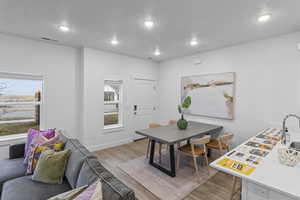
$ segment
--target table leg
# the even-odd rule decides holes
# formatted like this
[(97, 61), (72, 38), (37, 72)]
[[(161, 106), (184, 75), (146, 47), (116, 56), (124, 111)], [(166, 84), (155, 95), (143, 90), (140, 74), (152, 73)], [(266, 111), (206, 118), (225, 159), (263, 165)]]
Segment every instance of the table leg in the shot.
[(176, 176), (175, 160), (175, 158), (174, 145), (173, 144), (169, 146), (170, 156), (170, 162), (171, 176), (174, 177)]
[(156, 143), (155, 140), (151, 140), (150, 156), (149, 163), (152, 166), (158, 169), (168, 175), (172, 177), (175, 177), (176, 175), (175, 161), (175, 157), (174, 144), (170, 145), (169, 149), (170, 153), (170, 170), (165, 168), (162, 166), (154, 162), (155, 144)]
[(154, 163), (153, 160), (154, 160), (155, 146), (155, 140), (151, 140), (150, 155), (149, 163), (150, 165)]
[(210, 157), (211, 155), (211, 149), (207, 148), (207, 157)]

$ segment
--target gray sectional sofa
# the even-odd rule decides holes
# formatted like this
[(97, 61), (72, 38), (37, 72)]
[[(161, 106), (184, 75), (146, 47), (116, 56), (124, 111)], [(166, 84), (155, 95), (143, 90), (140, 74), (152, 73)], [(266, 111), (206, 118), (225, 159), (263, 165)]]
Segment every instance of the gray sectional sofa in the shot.
[(106, 200), (135, 200), (135, 196), (134, 192), (103, 167), (96, 157), (92, 154), (82, 145), (75, 139), (66, 139), (66, 149), (70, 149), (72, 153), (71, 153), (66, 170), (63, 184), (59, 185), (48, 184), (32, 181), (30, 176), (26, 176), (25, 173), (26, 169), (23, 163), (24, 148), (24, 144), (14, 145), (10, 146), (9, 159), (0, 160), (0, 182), (1, 200), (45, 200), (51, 197), (75, 188), (93, 183), (96, 179), (100, 179), (102, 183), (103, 199)]

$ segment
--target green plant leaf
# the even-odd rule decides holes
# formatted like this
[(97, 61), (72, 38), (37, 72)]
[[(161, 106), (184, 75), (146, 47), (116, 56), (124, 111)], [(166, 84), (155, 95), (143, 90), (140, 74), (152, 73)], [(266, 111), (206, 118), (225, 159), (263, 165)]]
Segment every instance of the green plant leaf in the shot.
[(182, 111), (181, 106), (179, 104), (178, 106), (178, 111), (181, 115)]
[(229, 99), (230, 97), (224, 90), (223, 94), (226, 99)]
[(232, 102), (233, 102), (233, 97), (229, 95), (227, 95), (229, 94), (224, 91), (223, 94), (224, 97), (228, 100)]
[(184, 100), (182, 104), (182, 108), (188, 109), (191, 104), (191, 97), (189, 96), (187, 96)]

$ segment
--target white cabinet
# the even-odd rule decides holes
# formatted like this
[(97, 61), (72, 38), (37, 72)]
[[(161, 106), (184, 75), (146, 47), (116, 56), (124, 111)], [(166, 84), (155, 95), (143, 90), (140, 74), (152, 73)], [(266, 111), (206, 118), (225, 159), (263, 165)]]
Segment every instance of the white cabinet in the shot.
[(284, 194), (273, 190), (269, 188), (243, 179), (242, 182), (242, 200), (297, 200)]
[(269, 189), (256, 184), (245, 180), (243, 178), (242, 185), (243, 183), (242, 190), (242, 200), (268, 200), (269, 198)]

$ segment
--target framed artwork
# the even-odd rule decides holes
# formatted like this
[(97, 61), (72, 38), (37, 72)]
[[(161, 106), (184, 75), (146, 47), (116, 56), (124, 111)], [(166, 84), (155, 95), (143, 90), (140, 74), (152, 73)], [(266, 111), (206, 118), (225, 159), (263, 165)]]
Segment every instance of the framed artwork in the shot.
[(198, 75), (188, 76), (182, 77), (181, 82), (181, 100), (183, 100), (186, 96), (190, 96), (192, 100), (192, 104), (188, 110), (186, 110), (186, 114), (198, 115), (216, 118), (229, 119), (234, 119), (234, 103), (235, 99), (234, 95), (235, 85), (235, 72), (229, 72), (227, 73), (210, 74), (202, 75)]

